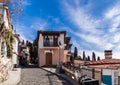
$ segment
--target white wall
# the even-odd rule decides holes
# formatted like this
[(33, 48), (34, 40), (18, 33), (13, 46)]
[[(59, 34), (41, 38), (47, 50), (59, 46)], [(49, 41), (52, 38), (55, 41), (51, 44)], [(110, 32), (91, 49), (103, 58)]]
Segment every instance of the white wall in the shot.
[(0, 61), (1, 59), (1, 48), (2, 40), (0, 36), (0, 38)]
[(64, 34), (60, 34), (60, 36), (58, 38), (58, 44), (60, 40), (61, 44), (60, 48), (63, 49), (65, 48), (64, 39)]
[(2, 11), (2, 7), (0, 7), (0, 14), (2, 15), (3, 14)]
[(18, 57), (19, 56), (15, 55), (18, 54), (18, 42), (17, 38), (14, 38), (13, 48), (13, 52), (15, 52), (16, 54), (13, 54), (15, 53), (13, 53), (12, 60), (13, 64), (17, 64), (18, 58)]
[(4, 18), (5, 26), (8, 27), (9, 27), (8, 19), (6, 11), (6, 8), (4, 11)]
[(0, 3), (0, 15), (2, 15), (2, 17), (1, 16), (0, 18), (2, 18), (2, 23), (3, 22), (5, 22), (5, 26), (8, 27), (9, 27), (8, 17), (11, 17), (7, 15), (6, 11), (8, 8), (9, 7), (4, 7), (3, 9), (3, 3)]
[(60, 40), (61, 44), (64, 44), (64, 34), (60, 34), (59, 38), (58, 39), (58, 43)]
[(38, 48), (42, 48), (43, 46), (43, 38), (42, 34), (39, 34), (39, 39), (38, 44)]
[(112, 77), (112, 85), (115, 85), (115, 80), (118, 82), (118, 78), (117, 76), (117, 81), (115, 78), (115, 72), (118, 72), (118, 76), (119, 76), (120, 72), (119, 70), (109, 69), (103, 69), (103, 75), (111, 75)]
[[(43, 48), (43, 38), (42, 34), (39, 34), (39, 39), (38, 44), (38, 48)], [(62, 46), (63, 44), (64, 46), (64, 34), (60, 34), (60, 36), (58, 38), (58, 44), (60, 40)], [(64, 47), (63, 45), (62, 48)]]
[(103, 75), (112, 75), (112, 70), (110, 69), (103, 69)]

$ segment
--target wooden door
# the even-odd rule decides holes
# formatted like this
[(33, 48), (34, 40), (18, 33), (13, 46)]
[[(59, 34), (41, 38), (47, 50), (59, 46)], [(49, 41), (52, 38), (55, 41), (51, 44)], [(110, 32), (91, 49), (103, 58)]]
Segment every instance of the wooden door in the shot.
[(46, 65), (52, 65), (52, 53), (46, 53)]

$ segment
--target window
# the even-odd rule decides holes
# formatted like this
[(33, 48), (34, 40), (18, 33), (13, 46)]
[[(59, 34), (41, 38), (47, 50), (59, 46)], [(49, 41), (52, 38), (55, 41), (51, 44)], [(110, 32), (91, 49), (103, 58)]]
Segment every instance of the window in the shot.
[(57, 46), (58, 46), (58, 36), (54, 36), (54, 45)]

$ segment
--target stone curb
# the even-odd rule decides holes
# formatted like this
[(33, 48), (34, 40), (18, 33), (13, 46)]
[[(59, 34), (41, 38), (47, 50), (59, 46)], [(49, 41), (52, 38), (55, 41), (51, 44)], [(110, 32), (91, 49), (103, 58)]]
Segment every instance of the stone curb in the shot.
[(21, 68), (15, 68), (18, 70), (14, 71), (10, 71), (9, 78), (5, 81), (1, 83), (0, 84), (1, 85), (17, 85), (17, 82), (18, 84), (21, 78)]
[(42, 69), (46, 71), (56, 75), (60, 77), (61, 77), (69, 82), (73, 85), (78, 85), (76, 82), (67, 76), (63, 74), (56, 73), (46, 69), (42, 68), (44, 67), (39, 67)]

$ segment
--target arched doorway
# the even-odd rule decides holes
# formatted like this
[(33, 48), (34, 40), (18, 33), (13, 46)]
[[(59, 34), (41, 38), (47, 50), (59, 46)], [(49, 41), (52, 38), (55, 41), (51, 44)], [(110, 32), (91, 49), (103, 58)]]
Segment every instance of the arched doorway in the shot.
[(46, 65), (52, 65), (52, 53), (46, 53)]

